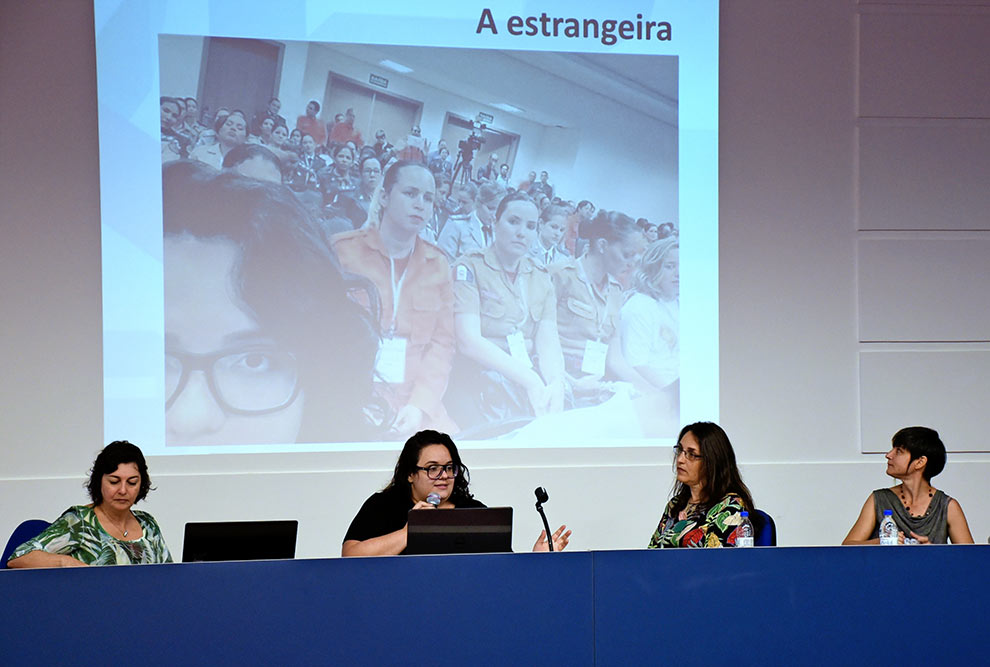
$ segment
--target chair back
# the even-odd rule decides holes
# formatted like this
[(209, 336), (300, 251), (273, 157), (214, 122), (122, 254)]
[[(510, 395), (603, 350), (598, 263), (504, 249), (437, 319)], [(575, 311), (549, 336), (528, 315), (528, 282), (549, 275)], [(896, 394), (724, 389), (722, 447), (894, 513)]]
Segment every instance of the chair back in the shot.
[(769, 514), (762, 510), (754, 509), (751, 513), (755, 531), (754, 546), (776, 546), (777, 542), (776, 528), (774, 520)]
[(50, 526), (50, 522), (39, 519), (31, 519), (24, 521), (16, 527), (8, 540), (0, 561), (0, 569), (7, 568), (7, 560), (16, 548), (25, 542), (37, 536)]

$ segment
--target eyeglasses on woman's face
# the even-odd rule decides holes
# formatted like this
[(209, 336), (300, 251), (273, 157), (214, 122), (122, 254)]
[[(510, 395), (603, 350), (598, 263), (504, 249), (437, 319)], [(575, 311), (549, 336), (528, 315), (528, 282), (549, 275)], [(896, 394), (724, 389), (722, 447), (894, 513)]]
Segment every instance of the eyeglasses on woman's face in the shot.
[(424, 471), (429, 479), (434, 480), (440, 479), (443, 474), (445, 474), (449, 477), (456, 477), (459, 473), (459, 466), (453, 463), (449, 463), (445, 465), (435, 464), (424, 467), (416, 466), (417, 471)]
[(700, 460), (704, 457), (698, 452), (686, 449), (680, 444), (676, 444), (673, 446), (673, 450), (675, 461), (682, 454), (690, 461), (695, 462)]
[(256, 415), (278, 411), (292, 403), (299, 394), (298, 364), (294, 356), (273, 346), (256, 345), (237, 350), (226, 350), (213, 354), (194, 354), (166, 348), (165, 361), (166, 393), (166, 409), (170, 408), (186, 386), (191, 372), (198, 371), (205, 373), (208, 387), (217, 403), (229, 414)]

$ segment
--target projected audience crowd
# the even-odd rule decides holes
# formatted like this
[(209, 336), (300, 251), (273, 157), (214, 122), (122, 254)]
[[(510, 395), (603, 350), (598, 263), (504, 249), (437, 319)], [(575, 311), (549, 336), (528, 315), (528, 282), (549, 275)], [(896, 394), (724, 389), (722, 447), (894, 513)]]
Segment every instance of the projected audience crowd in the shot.
[(493, 153), (481, 167), (455, 146), (456, 159), (444, 141), (433, 144), (416, 125), (396, 147), (381, 128), (366, 142), (349, 107), (324, 124), (315, 99), (289, 124), (276, 97), (255, 113), (225, 108), (203, 114), (194, 98), (160, 98), (164, 203), (166, 307), (166, 424), (168, 445), (362, 441), (395, 439), (429, 427), (473, 440), (509, 435), (566, 411), (575, 425), (600, 423), (607, 416), (635, 415), (620, 436), (675, 435), (679, 416), (679, 237), (675, 223), (650, 221), (636, 212), (598, 209), (578, 192), (558, 192), (546, 170), (533, 169), (522, 179)]

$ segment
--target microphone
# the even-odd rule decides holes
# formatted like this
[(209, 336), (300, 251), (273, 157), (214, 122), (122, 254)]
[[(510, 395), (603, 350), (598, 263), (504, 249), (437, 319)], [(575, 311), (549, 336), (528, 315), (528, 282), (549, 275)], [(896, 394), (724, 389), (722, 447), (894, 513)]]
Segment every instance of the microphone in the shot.
[(436, 507), (440, 504), (442, 500), (440, 495), (436, 493), (431, 493), (426, 497), (426, 502), (435, 507)]
[(549, 498), (548, 494), (543, 487), (537, 487), (534, 492), (537, 500), (535, 506), (542, 519), (545, 530), (546, 538), (548, 543), (549, 551), (554, 551), (552, 537), (549, 525), (542, 506), (542, 503), (547, 502)]

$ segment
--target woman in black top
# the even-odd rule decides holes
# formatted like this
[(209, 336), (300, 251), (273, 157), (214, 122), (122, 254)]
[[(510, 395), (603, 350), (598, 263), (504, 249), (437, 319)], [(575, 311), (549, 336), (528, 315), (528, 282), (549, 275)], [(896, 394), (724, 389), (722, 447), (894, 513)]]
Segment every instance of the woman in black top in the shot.
[[(396, 555), (404, 552), (407, 540), (407, 519), (409, 510), (425, 510), (486, 507), (469, 492), (469, 471), (462, 462), (455, 444), (447, 434), (426, 430), (415, 434), (407, 440), (395, 466), (393, 477), (384, 490), (373, 495), (364, 503), (345, 534), (342, 549), (342, 556)], [(552, 535), (554, 551), (564, 550), (571, 534), (563, 524)], [(545, 531), (541, 531), (533, 551), (548, 551), (548, 546)], [(432, 494), (439, 496), (441, 502), (436, 507), (426, 500)]]

